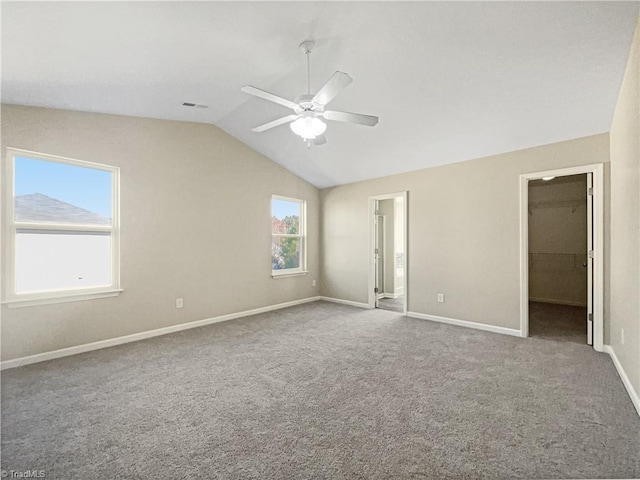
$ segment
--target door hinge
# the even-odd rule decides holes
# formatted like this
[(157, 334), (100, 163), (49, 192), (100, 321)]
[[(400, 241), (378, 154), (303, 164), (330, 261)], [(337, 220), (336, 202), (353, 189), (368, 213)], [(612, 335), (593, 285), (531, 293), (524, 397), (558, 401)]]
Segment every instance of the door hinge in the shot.
[(376, 293), (377, 294), (379, 290), (378, 287), (375, 287), (374, 289), (374, 293)]
[(594, 252), (593, 250), (589, 250), (588, 253), (588, 258), (593, 259), (595, 257)]
[(589, 187), (588, 190), (588, 194), (589, 196), (593, 196), (594, 194), (593, 187)]
[(588, 321), (592, 322), (593, 320), (593, 313), (589, 313), (588, 316)]

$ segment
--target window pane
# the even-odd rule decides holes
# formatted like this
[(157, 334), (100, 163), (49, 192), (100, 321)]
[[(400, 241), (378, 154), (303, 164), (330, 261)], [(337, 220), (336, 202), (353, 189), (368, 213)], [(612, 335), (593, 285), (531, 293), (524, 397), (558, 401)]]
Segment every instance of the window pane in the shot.
[(16, 236), (16, 293), (103, 286), (111, 285), (111, 235), (99, 235), (62, 233), (18, 232)]
[(301, 202), (283, 200), (274, 198), (272, 201), (272, 233), (296, 234), (300, 233)]
[(278, 270), (285, 269), (300, 268), (301, 264), (300, 259), (300, 239), (292, 237), (273, 237), (272, 242), (272, 270)]
[(110, 225), (112, 216), (111, 173), (107, 171), (22, 157), (15, 157), (15, 220), (25, 222), (41, 222), (73, 224)]

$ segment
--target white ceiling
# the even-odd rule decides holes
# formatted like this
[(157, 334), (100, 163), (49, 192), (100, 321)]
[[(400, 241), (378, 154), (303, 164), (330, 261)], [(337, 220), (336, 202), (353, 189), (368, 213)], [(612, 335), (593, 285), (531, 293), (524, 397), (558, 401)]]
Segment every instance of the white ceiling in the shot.
[[(638, 12), (638, 1), (630, 2), (271, 2), (140, 2), (2, 3), (2, 102), (9, 103), (197, 122), (212, 123), (316, 186), (325, 187), (495, 154), (608, 131)], [(331, 109), (378, 115), (381, 122), (374, 128), (331, 122), (326, 134), (328, 144), (309, 149), (285, 125), (257, 135), (250, 128), (290, 113), (287, 108), (242, 94), (239, 87), (249, 84), (291, 99), (306, 91), (305, 56), (297, 49), (300, 42), (310, 37), (318, 43), (311, 57), (311, 87), (314, 92), (337, 70), (348, 72), (355, 81), (329, 105)], [(184, 101), (208, 105), (208, 110), (180, 106)]]

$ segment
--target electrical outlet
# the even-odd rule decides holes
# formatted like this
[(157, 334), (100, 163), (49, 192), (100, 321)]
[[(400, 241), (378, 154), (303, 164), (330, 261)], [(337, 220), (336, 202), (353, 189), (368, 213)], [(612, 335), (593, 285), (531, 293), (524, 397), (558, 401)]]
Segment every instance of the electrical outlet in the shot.
[(624, 329), (621, 329), (621, 345), (624, 345)]
[(183, 308), (183, 298), (179, 298), (175, 300), (176, 308), (179, 309)]
[(317, 286), (317, 280), (313, 279), (315, 280), (312, 280), (312, 286), (315, 287)]
[(438, 303), (444, 303), (445, 300), (444, 295), (443, 293), (438, 293), (437, 295), (437, 299)]

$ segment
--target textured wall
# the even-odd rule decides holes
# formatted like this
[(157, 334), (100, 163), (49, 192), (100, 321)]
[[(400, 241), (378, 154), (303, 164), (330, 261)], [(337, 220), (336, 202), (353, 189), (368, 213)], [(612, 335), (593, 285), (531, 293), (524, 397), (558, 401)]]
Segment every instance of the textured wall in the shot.
[[(124, 291), (119, 297), (22, 308), (2, 308), (2, 359), (5, 360), (309, 297), (318, 295), (319, 288), (310, 286), (318, 271), (319, 194), (317, 189), (211, 125), (2, 105), (2, 151), (11, 147), (118, 166), (121, 170), (121, 285)], [(272, 279), (270, 252), (270, 203), (272, 193), (308, 200), (309, 265), (310, 275)], [(175, 309), (175, 300), (184, 297), (184, 309)]]
[[(609, 161), (609, 143), (607, 134), (593, 136), (465, 162), (321, 190), (323, 209), (321, 241), (323, 245), (322, 266), (322, 295), (366, 303), (368, 270), (368, 196), (408, 190), (408, 291), (409, 311), (441, 316), (510, 328), (519, 329), (520, 268), (519, 235), (519, 176), (524, 173)], [(446, 294), (446, 303), (437, 303), (437, 292)]]
[[(611, 319), (610, 343), (637, 392), (640, 396), (640, 74), (640, 20), (631, 47), (628, 63), (617, 103), (610, 133), (611, 151)], [(622, 343), (622, 329), (626, 342)]]

